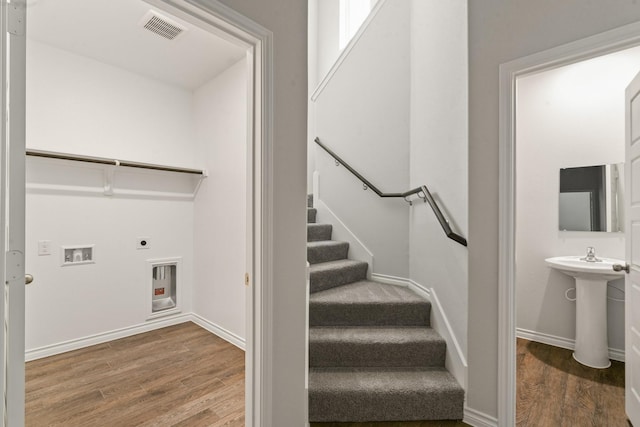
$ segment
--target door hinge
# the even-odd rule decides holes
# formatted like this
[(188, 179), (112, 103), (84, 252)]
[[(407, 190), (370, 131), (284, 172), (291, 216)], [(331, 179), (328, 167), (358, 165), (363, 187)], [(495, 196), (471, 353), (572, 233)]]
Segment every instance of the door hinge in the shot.
[(6, 256), (5, 261), (6, 269), (5, 284), (9, 285), (9, 282), (20, 279), (24, 282), (24, 256), (22, 252), (13, 250), (6, 252)]
[(244, 282), (245, 286), (249, 286), (250, 282), (250, 278), (248, 273), (245, 273), (245, 278)]
[(13, 35), (20, 36), (24, 36), (26, 31), (26, 2), (23, 0), (14, 0), (7, 4), (8, 20), (8, 32)]

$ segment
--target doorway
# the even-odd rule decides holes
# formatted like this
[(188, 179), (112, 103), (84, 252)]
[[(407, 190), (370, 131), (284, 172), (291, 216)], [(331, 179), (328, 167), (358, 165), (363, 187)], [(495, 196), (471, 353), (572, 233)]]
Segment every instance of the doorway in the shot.
[[(521, 202), (517, 195), (517, 182), (519, 167), (516, 154), (516, 144), (520, 144), (520, 136), (517, 132), (516, 110), (518, 105), (518, 79), (524, 78), (565, 66), (637, 46), (640, 42), (640, 26), (632, 25), (606, 33), (526, 57), (501, 65), (500, 72), (501, 95), (500, 100), (500, 237), (499, 282), (499, 323), (500, 327), (499, 346), (499, 418), (509, 424), (515, 423), (516, 358), (517, 298), (516, 285), (519, 273), (527, 273), (520, 270), (520, 261), (516, 265), (516, 254), (518, 250), (518, 211)], [(551, 214), (556, 228), (552, 231), (558, 235), (557, 224), (557, 209), (553, 209)], [(559, 169), (554, 166), (553, 179), (559, 178)], [(553, 189), (558, 193), (559, 185)], [(584, 241), (576, 244), (584, 246)], [(558, 300), (550, 297), (552, 302)]]
[[(263, 225), (271, 220), (269, 213), (265, 213), (263, 203), (269, 203), (269, 194), (263, 194), (263, 183), (267, 189), (270, 185), (268, 175), (263, 181), (262, 168), (270, 168), (269, 158), (270, 140), (264, 137), (264, 131), (268, 136), (270, 123), (255, 122), (261, 118), (265, 102), (269, 102), (270, 92), (261, 90), (263, 82), (269, 82), (271, 77), (268, 70), (264, 70), (261, 61), (270, 59), (270, 34), (261, 28), (221, 7), (214, 5), (204, 8), (186, 6), (179, 8), (172, 7), (172, 1), (156, 1), (159, 6), (220, 34), (226, 34), (226, 38), (234, 38), (247, 49), (247, 61), (250, 74), (247, 92), (250, 100), (247, 115), (247, 135), (251, 135), (247, 142), (248, 162), (252, 166), (248, 172), (246, 198), (248, 202), (247, 233), (251, 241), (246, 254), (248, 275), (251, 279), (246, 306), (251, 308), (262, 305), (261, 293), (255, 290), (261, 286), (269, 287), (269, 280), (264, 280), (264, 275), (269, 273), (270, 265), (261, 265), (261, 255), (270, 237), (262, 236), (259, 232)], [(253, 405), (260, 402), (261, 376), (254, 377), (253, 370), (257, 369), (261, 372), (262, 323), (261, 319), (263, 312), (254, 316), (253, 310), (248, 310), (247, 318), (247, 425), (253, 424), (254, 416)], [(12, 356), (7, 363), (10, 372), (19, 373), (20, 358), (13, 359), (13, 355), (19, 347), (20, 335), (24, 336), (24, 312), (21, 321), (18, 315), (10, 321), (11, 327), (9, 337)], [(21, 424), (19, 399), (14, 392), (20, 388), (19, 380), (14, 388), (13, 379), (9, 379), (6, 391), (16, 405), (10, 405), (8, 418), (11, 423)], [(11, 301), (15, 306), (19, 301), (15, 300)], [(255, 417), (260, 417), (261, 413), (255, 413)], [(258, 356), (254, 356), (256, 349)]]

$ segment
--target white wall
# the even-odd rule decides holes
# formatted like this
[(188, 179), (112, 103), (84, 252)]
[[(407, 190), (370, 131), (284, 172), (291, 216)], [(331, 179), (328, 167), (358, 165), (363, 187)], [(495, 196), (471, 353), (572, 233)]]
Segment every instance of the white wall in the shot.
[[(182, 257), (182, 293), (179, 302), (183, 312), (191, 312), (191, 290), (193, 263), (193, 203), (149, 195), (144, 198), (101, 195), (103, 169), (74, 162), (62, 168), (60, 161), (29, 159), (27, 164), (27, 201), (26, 268), (37, 280), (27, 289), (26, 312), (26, 346), (28, 350), (141, 324), (151, 314), (149, 304), (150, 283), (146, 259)], [(191, 130), (191, 96), (189, 92), (162, 84), (116, 68), (34, 42), (29, 42), (27, 61), (27, 147), (80, 154), (196, 167), (196, 149)], [(121, 170), (116, 173), (118, 185), (130, 188), (143, 186), (156, 191), (188, 192), (191, 178), (183, 177), (165, 180), (166, 174), (138, 172), (126, 173)], [(60, 245), (95, 244), (96, 264), (61, 267)], [(37, 256), (37, 240), (51, 240), (52, 255)], [(30, 186), (37, 184), (63, 184), (66, 189), (34, 190)], [(150, 237), (150, 249), (136, 250), (137, 237)], [(82, 186), (95, 194), (70, 190), (69, 186)]]
[[(543, 260), (548, 257), (586, 253), (586, 246), (594, 246), (598, 256), (624, 259), (624, 234), (596, 232), (558, 232), (559, 168), (624, 162), (624, 89), (640, 68), (640, 47), (613, 54), (518, 79), (517, 85), (516, 126), (517, 141), (516, 164), (517, 174), (516, 193), (522, 196), (516, 199), (516, 274), (517, 328), (571, 340), (575, 339), (575, 303), (565, 299), (565, 291), (576, 286), (573, 278), (547, 268)], [(624, 303), (608, 300), (608, 326), (609, 346), (624, 351)], [(624, 280), (618, 280), (609, 284), (623, 291), (609, 290), (610, 297), (623, 298)]]
[[(76, 340), (144, 324), (151, 311), (150, 302), (151, 284), (147, 260), (170, 257), (183, 257), (181, 268), (182, 288), (178, 302), (183, 313), (191, 312), (191, 291), (193, 260), (193, 203), (171, 200), (144, 200), (99, 196), (86, 196), (55, 194), (43, 194), (28, 192), (26, 204), (26, 270), (36, 278), (26, 290), (26, 348), (27, 352)], [(62, 267), (61, 246), (95, 244), (95, 264)], [(50, 240), (53, 254), (46, 256), (38, 256), (37, 240)], [(136, 241), (139, 236), (150, 237), (150, 249), (136, 250)], [(43, 166), (29, 161), (28, 168)]]
[(317, 31), (317, 60), (315, 72), (318, 80), (311, 82), (314, 89), (322, 79), (323, 79), (334, 64), (341, 52), (339, 45), (339, 0), (316, 0), (317, 4), (317, 15), (316, 19)]
[(202, 185), (195, 201), (195, 265), (193, 291), (194, 296), (193, 311), (210, 323), (245, 340), (246, 335), (245, 326), (246, 314), (244, 276), (246, 269), (246, 192), (247, 97), (248, 69), (247, 61), (243, 59), (194, 92), (194, 121), (199, 149), (209, 171), (209, 176)]
[[(315, 102), (317, 137), (383, 192), (403, 192), (409, 189), (409, 24), (409, 2), (387, 1), (349, 55)], [(395, 276), (408, 277), (408, 205), (401, 199), (381, 199), (371, 190), (363, 191), (362, 184), (343, 167), (336, 167), (332, 158), (318, 147), (316, 151), (316, 168), (319, 173), (319, 197), (374, 254), (373, 272)]]
[(470, 69), (469, 90), (469, 324), (468, 338), (469, 372), (468, 406), (491, 417), (497, 416), (498, 340), (498, 138), (499, 111), (498, 68), (500, 64), (543, 50), (640, 20), (640, 5), (624, 0), (612, 0), (605, 2), (594, 2), (587, 0), (516, 2), (505, 0), (488, 0), (480, 2), (468, 2), (469, 14), (469, 65)]
[(273, 250), (265, 255), (273, 270), (271, 299), (274, 305), (269, 324), (265, 325), (272, 338), (264, 356), (271, 360), (272, 388), (265, 392), (269, 398), (263, 411), (267, 414), (272, 426), (302, 426), (305, 422), (306, 395), (304, 391), (305, 365), (305, 333), (306, 293), (305, 286), (306, 246), (306, 149), (307, 85), (307, 2), (296, 0), (220, 0), (225, 4), (273, 31), (274, 55), (273, 105), (271, 112), (273, 116), (273, 171), (266, 171), (273, 175), (273, 199), (272, 214), (273, 222), (267, 231), (273, 234)]
[[(411, 6), (410, 172), (410, 189), (426, 184), (451, 224), (454, 232), (466, 237), (468, 232), (467, 221), (468, 208), (467, 147), (467, 48), (466, 1), (460, 0), (443, 2), (436, 0), (413, 0)], [(446, 236), (429, 206), (417, 201), (411, 209), (410, 222), (410, 278), (435, 292), (444, 309), (462, 351), (466, 356), (467, 326), (467, 249)]]
[(199, 164), (193, 133), (190, 91), (149, 79), (137, 74), (34, 41), (29, 40), (27, 44), (27, 103), (28, 107), (27, 144), (29, 148), (89, 155), (189, 167)]

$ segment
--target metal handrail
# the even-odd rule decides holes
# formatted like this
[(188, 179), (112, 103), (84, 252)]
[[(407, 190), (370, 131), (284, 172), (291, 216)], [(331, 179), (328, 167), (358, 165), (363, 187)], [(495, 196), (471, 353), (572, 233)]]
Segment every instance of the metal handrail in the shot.
[(49, 158), (90, 163), (118, 166), (130, 167), (146, 169), (191, 174), (206, 176), (206, 172), (202, 170), (168, 166), (121, 160), (97, 157), (60, 153), (38, 150), (27, 149), (25, 154), (29, 156)]
[(379, 197), (386, 198), (402, 198), (406, 200), (410, 195), (416, 195), (424, 200), (424, 202), (429, 204), (447, 237), (466, 247), (467, 245), (467, 240), (459, 234), (453, 232), (448, 221), (444, 216), (435, 200), (426, 186), (424, 185), (402, 193), (384, 193), (375, 186), (334, 152), (325, 145), (324, 145), (317, 136), (314, 141), (323, 149), (336, 160), (336, 163), (343, 166), (363, 183), (365, 189), (372, 189)]

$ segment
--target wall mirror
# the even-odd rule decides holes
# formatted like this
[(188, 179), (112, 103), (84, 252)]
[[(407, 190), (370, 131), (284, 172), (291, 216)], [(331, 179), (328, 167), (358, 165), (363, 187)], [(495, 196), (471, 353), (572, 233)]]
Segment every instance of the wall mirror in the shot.
[(559, 231), (568, 231), (622, 232), (624, 223), (624, 163), (580, 167), (564, 168), (560, 169), (559, 214)]

